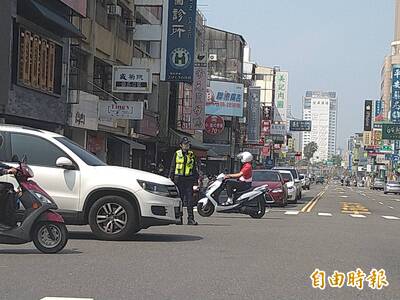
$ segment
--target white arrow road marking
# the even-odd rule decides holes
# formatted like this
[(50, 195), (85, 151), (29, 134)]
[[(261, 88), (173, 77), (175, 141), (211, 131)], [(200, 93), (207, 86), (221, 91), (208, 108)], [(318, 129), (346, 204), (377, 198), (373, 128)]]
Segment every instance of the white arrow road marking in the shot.
[(400, 218), (393, 216), (381, 216), (385, 219), (392, 220), (400, 220)]
[(332, 214), (330, 213), (318, 213), (318, 216), (321, 216), (332, 217)]
[(287, 211), (283, 214), (288, 215), (298, 215), (299, 213), (299, 211)]
[(366, 216), (359, 214), (350, 214), (351, 217), (356, 218), (366, 218)]

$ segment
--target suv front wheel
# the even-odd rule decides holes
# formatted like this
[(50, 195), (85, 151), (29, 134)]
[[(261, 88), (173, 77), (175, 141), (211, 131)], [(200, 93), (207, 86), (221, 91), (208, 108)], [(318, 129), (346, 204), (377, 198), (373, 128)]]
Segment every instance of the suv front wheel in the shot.
[(128, 238), (132, 235), (140, 230), (136, 210), (130, 202), (124, 198), (119, 196), (103, 196), (96, 201), (91, 208), (89, 214), (89, 224), (93, 233), (100, 239), (109, 240), (119, 240)]

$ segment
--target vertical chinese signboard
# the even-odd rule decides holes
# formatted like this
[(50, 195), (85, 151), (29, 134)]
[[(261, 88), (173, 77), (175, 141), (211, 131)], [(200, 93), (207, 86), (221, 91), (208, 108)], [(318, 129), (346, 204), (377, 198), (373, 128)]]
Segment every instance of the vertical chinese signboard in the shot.
[(391, 110), (391, 121), (394, 123), (400, 123), (400, 65), (393, 65), (392, 80), (392, 89)]
[(278, 71), (277, 73), (276, 71), (275, 82), (275, 100), (274, 117), (274, 121), (281, 121), (286, 122), (287, 120), (287, 114), (288, 86), (288, 72), (284, 72)]
[(191, 123), (191, 130), (203, 130), (205, 125), (205, 111), (207, 92), (207, 81), (208, 75), (207, 60), (206, 55), (198, 55), (196, 59), (194, 70), (194, 75), (192, 89), (192, 98)]
[(376, 100), (375, 102), (375, 106), (374, 121), (377, 122), (383, 121), (383, 101), (381, 100)]
[(364, 111), (364, 131), (368, 131), (368, 132), (372, 130), (372, 105), (373, 101), (371, 100), (365, 100)]
[(164, 10), (164, 20), (165, 20), (163, 32), (163, 43), (161, 77), (161, 80), (173, 82), (193, 82), (194, 66), (196, 19), (196, 12), (197, 0), (170, 0), (165, 1)]
[(260, 116), (261, 112), (260, 101), (261, 87), (249, 87), (248, 106), (248, 112), (247, 135), (247, 139), (249, 143), (258, 143), (260, 139)]

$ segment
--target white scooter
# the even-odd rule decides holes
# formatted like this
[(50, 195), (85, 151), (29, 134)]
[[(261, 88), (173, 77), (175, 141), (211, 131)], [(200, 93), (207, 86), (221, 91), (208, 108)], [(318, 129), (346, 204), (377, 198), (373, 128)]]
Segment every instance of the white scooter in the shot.
[(215, 211), (219, 213), (234, 213), (245, 214), (257, 219), (262, 218), (266, 212), (266, 204), (271, 204), (275, 201), (266, 201), (265, 195), (268, 190), (268, 185), (264, 185), (251, 190), (234, 193), (234, 202), (232, 205), (224, 206), (220, 204), (218, 200), (221, 192), (225, 189), (225, 174), (220, 174), (214, 182), (209, 185), (206, 191), (206, 197), (198, 201), (197, 211), (201, 217), (210, 217)]

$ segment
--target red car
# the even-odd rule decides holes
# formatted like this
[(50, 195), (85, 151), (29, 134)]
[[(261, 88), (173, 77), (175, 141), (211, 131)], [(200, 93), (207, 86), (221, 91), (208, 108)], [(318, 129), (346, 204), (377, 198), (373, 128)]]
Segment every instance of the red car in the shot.
[(267, 184), (270, 190), (271, 190), (269, 194), (275, 202), (274, 206), (275, 205), (282, 207), (287, 206), (287, 188), (284, 181), (282, 177), (278, 171), (270, 170), (254, 170), (252, 178), (253, 180), (252, 187), (258, 187)]

